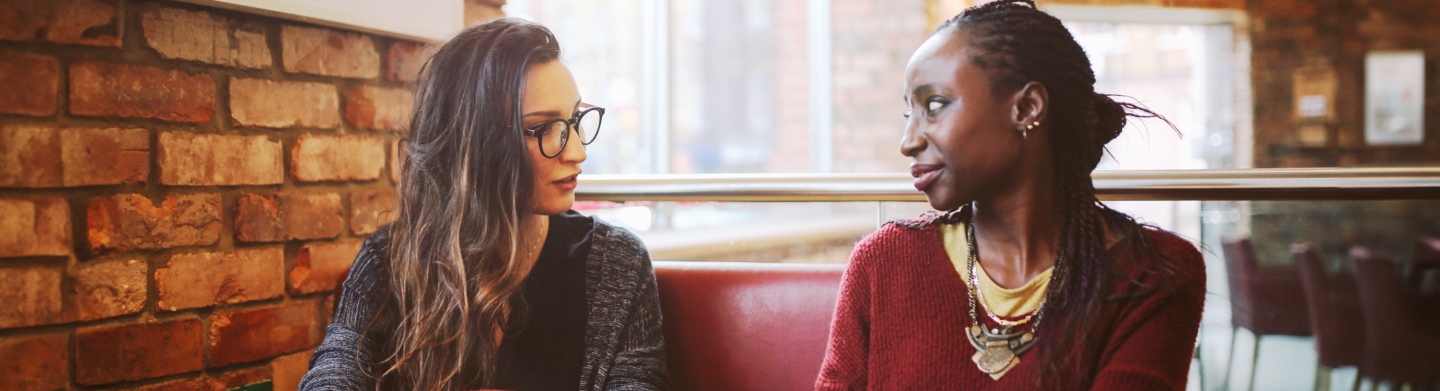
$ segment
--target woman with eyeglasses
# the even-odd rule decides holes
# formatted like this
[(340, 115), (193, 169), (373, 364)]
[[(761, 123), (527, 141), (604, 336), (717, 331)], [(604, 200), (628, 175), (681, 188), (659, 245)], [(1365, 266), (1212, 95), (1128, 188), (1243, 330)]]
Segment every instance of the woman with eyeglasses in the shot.
[(503, 18), (466, 29), (439, 48), (422, 69), (409, 135), (403, 140), (405, 158), (398, 185), (398, 219), (366, 240), (342, 288), (334, 319), (299, 388), (306, 390), (466, 390), (477, 389), (556, 390), (665, 389), (666, 375), (656, 283), (646, 249), (633, 233), (570, 210), (586, 149), (600, 131), (604, 109), (583, 103), (572, 73), (561, 62), (557, 39), (542, 25), (517, 19)]
[(998, 0), (969, 9), (939, 27), (913, 54), (905, 70), (906, 124), (899, 151), (911, 159), (914, 183), (938, 213), (888, 224), (856, 245), (845, 275), (817, 390), (1184, 390), (1204, 301), (1205, 271), (1200, 253), (1187, 241), (1098, 203), (1090, 174), (1100, 161), (1106, 144), (1123, 130), (1128, 117), (1159, 117), (1149, 110), (1097, 93), (1087, 56), (1059, 19), (1037, 9), (1031, 0)]

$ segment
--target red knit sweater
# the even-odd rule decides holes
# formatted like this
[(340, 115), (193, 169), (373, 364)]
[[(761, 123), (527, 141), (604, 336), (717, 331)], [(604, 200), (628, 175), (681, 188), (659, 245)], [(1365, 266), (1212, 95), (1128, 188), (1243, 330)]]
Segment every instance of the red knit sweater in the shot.
[[(857, 244), (843, 278), (839, 300), (822, 369), (816, 385), (816, 390), (1006, 390), (1035, 388), (1041, 358), (1058, 339), (1064, 319), (1045, 319), (1036, 346), (1018, 357), (1022, 361), (998, 381), (981, 372), (971, 359), (976, 351), (966, 340), (964, 329), (971, 323), (965, 287), (947, 255), (935, 226), (924, 220), (888, 224)], [(1175, 259), (1178, 275), (1167, 279), (1140, 270), (1139, 257), (1125, 250), (1129, 246), (1123, 241), (1106, 250), (1106, 258), (1116, 270), (1144, 284), (1158, 288), (1142, 295), (1108, 301), (1091, 337), (1095, 348), (1103, 350), (1088, 371), (1096, 374), (1093, 384), (1060, 385), (1064, 390), (1183, 390), (1201, 317), (1205, 277), (1202, 257), (1192, 244), (1159, 229), (1147, 231), (1153, 247)], [(1135, 291), (1136, 286), (1122, 277), (1113, 284), (1117, 292)]]

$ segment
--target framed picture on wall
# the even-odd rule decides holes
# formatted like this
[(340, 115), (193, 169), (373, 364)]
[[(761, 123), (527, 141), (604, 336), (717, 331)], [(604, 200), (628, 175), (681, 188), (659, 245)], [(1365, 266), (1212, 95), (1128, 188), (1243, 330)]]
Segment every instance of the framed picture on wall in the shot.
[(1367, 145), (1417, 145), (1423, 143), (1424, 131), (1424, 51), (1410, 51), (1378, 51), (1367, 53), (1365, 67), (1365, 137)]

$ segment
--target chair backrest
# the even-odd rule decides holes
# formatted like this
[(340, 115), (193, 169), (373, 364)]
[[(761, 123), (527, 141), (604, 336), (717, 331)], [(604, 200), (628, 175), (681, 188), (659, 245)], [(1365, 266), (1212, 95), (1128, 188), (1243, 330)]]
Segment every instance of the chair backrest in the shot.
[(662, 310), (671, 390), (788, 390), (813, 389), (824, 355), (844, 264), (766, 264), (762, 263), (654, 261)]
[(1405, 342), (1391, 338), (1411, 334), (1415, 323), (1415, 315), (1408, 296), (1401, 290), (1402, 283), (1392, 263), (1387, 257), (1366, 251), (1351, 251), (1357, 257), (1353, 258), (1366, 334), (1366, 345), (1371, 346), (1384, 346)]
[(1255, 275), (1258, 265), (1250, 238), (1241, 238), (1227, 237), (1222, 239), (1222, 248), (1227, 268), (1226, 273), (1229, 287), (1232, 316), (1232, 324), (1239, 325), (1248, 325), (1251, 317), (1249, 300), (1252, 296), (1253, 288), (1250, 283), (1250, 279)]
[(1349, 275), (1330, 273), (1324, 265), (1319, 254), (1306, 244), (1293, 244), (1290, 250), (1300, 276), (1309, 316), (1310, 328), (1313, 333), (1320, 364), (1332, 368), (1359, 365), (1363, 344), (1363, 326), (1357, 296)]
[(1292, 244), (1290, 251), (1297, 268), (1305, 295), (1306, 304), (1309, 310), (1311, 324), (1317, 339), (1324, 339), (1329, 336), (1325, 335), (1319, 326), (1327, 320), (1327, 308), (1325, 308), (1325, 298), (1330, 291), (1328, 274), (1317, 253), (1310, 246), (1303, 244)]

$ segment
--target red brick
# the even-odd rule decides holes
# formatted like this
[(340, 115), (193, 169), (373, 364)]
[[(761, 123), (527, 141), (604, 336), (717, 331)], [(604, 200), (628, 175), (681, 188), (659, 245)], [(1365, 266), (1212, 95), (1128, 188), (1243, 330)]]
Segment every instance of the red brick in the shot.
[(0, 52), (0, 86), (6, 86), (0, 93), (0, 113), (7, 113), (37, 116), (50, 116), (56, 112), (60, 72), (59, 63), (54, 57), (14, 52)]
[(75, 115), (96, 116), (111, 116), (158, 119), (167, 121), (201, 123), (209, 121), (213, 115), (216, 91), (214, 81), (206, 74), (191, 75), (177, 70), (167, 70), (155, 67), (94, 61), (71, 63), (69, 89), (70, 112)]
[(414, 97), (413, 92), (406, 90), (361, 85), (349, 87), (345, 91), (345, 112), (346, 120), (351, 124), (358, 127), (399, 132), (408, 130)]
[(63, 166), (58, 131), (53, 127), (45, 125), (29, 125), (5, 124), (0, 126), (0, 187), (22, 187), (26, 188), (57, 187), (63, 185)]
[(0, 187), (48, 187), (100, 185), (143, 182), (149, 173), (149, 146), (148, 131), (141, 129), (70, 129), (58, 130), (50, 126), (0, 125), (0, 164)]
[(0, 268), (0, 285), (6, 288), (0, 290), (0, 303), (7, 303), (0, 307), (0, 329), (58, 323), (64, 322), (63, 303), (61, 287), (62, 272), (57, 269), (40, 267)]
[(90, 320), (106, 318), (140, 312), (145, 305), (148, 291), (147, 280), (147, 265), (143, 260), (131, 259), (111, 259), (107, 260), (83, 262), (72, 276), (74, 299), (77, 320)]
[(163, 58), (198, 61), (211, 64), (249, 69), (268, 68), (272, 63), (272, 56), (267, 44), (263, 27), (254, 23), (243, 23), (206, 12), (164, 7), (150, 3), (144, 5), (142, 24), (147, 45), (157, 51)]
[(246, 242), (263, 242), (288, 240), (333, 238), (339, 235), (344, 227), (341, 202), (339, 194), (284, 194), (270, 195), (244, 194), (239, 197), (236, 218), (236, 239)]
[(392, 183), (399, 184), (401, 177), (401, 173), (403, 158), (399, 140), (391, 140), (389, 168)]
[(324, 300), (320, 303), (321, 307), (322, 320), (322, 324), (327, 325), (333, 323), (333, 321), (335, 310), (335, 295), (331, 294), (332, 295), (326, 295)]
[(210, 245), (218, 241), (221, 224), (221, 197), (216, 194), (202, 194), (167, 196), (159, 206), (155, 206), (149, 198), (138, 194), (122, 194), (92, 199), (87, 212), (88, 235), (90, 247), (95, 250), (108, 249), (122, 251)]
[(0, 338), (0, 389), (14, 391), (45, 391), (65, 389), (68, 384), (70, 367), (68, 358), (69, 338), (67, 334), (43, 334)]
[(186, 132), (168, 132), (160, 134), (157, 160), (160, 168), (160, 182), (165, 185), (196, 186), (270, 185), (284, 182), (283, 155), (280, 141), (269, 141), (266, 136), (253, 136), (198, 134)]
[(372, 38), (366, 35), (328, 29), (285, 25), (281, 32), (282, 61), (285, 72), (367, 79), (379, 76), (379, 54), (376, 49)]
[(310, 293), (334, 290), (344, 279), (348, 273), (353, 262), (361, 247), (361, 241), (351, 243), (332, 243), (326, 244), (314, 243), (308, 244), (301, 248), (295, 258), (295, 265), (289, 275), (291, 287), (295, 293)]
[(130, 391), (223, 391), (216, 387), (212, 379), (202, 376), (196, 378), (177, 380), (135, 388)]
[(252, 361), (274, 357), (312, 347), (319, 342), (319, 333), (315, 320), (316, 310), (312, 301), (255, 310), (212, 315), (210, 330), (210, 366), (215, 367), (236, 363)]
[(95, 385), (132, 380), (146, 379), (201, 370), (203, 366), (201, 356), (201, 322), (197, 319), (187, 319), (160, 323), (136, 324), (84, 327), (76, 330), (75, 382), (85, 385)]
[(136, 388), (132, 391), (227, 391), (236, 389), (243, 386), (262, 382), (270, 378), (265, 366), (223, 373), (216, 376), (207, 376), (203, 375), (187, 379), (178, 380)]
[(217, 390), (230, 390), (244, 386), (262, 382), (271, 378), (271, 376), (263, 366), (249, 369), (227, 372), (211, 378), (211, 383), (215, 386)]
[(273, 378), (273, 391), (297, 391), (301, 380), (308, 371), (309, 367), (309, 359), (314, 354), (314, 349), (279, 357), (273, 360), (270, 365)]
[(306, 135), (299, 138), (293, 146), (291, 155), (292, 159), (291, 172), (295, 179), (304, 182), (356, 180), (370, 180), (378, 178), (385, 165), (385, 140), (378, 137), (356, 136), (328, 136)]
[(71, 254), (72, 248), (69, 204), (65, 199), (54, 197), (39, 197), (35, 198), (0, 198), (0, 257), (45, 256), (62, 256)]
[(412, 42), (400, 41), (392, 44), (389, 48), (387, 55), (386, 79), (393, 81), (411, 82), (416, 80), (423, 63), (436, 51), (436, 46), (426, 45)]
[(0, 40), (25, 41), (39, 41), (106, 46), (120, 46), (120, 24), (118, 0), (7, 0), (0, 3)]
[(76, 128), (63, 130), (60, 134), (61, 157), (63, 162), (65, 186), (82, 186), (139, 183), (144, 182), (149, 174), (150, 152), (149, 132), (144, 129), (126, 129), (116, 128), (100, 129)]
[(238, 125), (280, 128), (296, 126), (322, 128), (333, 128), (339, 125), (339, 100), (336, 86), (329, 84), (310, 82), (277, 82), (268, 80), (232, 78), (230, 86), (230, 107), (232, 123)]
[(394, 190), (364, 190), (355, 192), (351, 196), (351, 229), (357, 235), (366, 235), (374, 232), (380, 227), (390, 223), (396, 218), (397, 199)]
[(283, 292), (284, 252), (282, 247), (256, 248), (224, 253), (205, 253), (176, 255), (170, 258), (165, 267), (155, 270), (155, 281), (159, 299), (156, 307), (169, 311), (210, 306), (218, 304), (230, 304), (279, 297)]

